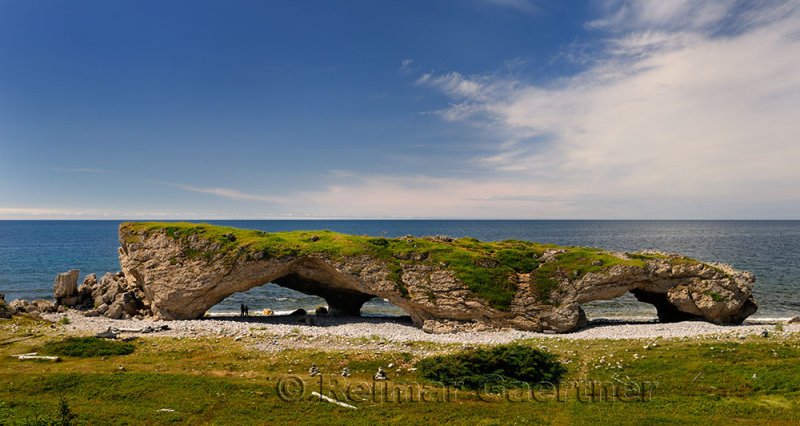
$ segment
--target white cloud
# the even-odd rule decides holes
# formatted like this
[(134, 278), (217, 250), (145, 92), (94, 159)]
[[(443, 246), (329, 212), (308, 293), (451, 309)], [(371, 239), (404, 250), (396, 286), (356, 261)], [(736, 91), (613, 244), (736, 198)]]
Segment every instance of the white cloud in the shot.
[[(800, 119), (800, 13), (794, 3), (771, 4), (784, 12), (778, 15), (770, 9), (739, 11), (732, 2), (610, 2), (617, 7), (607, 19), (608, 25), (624, 25), (628, 30), (614, 32), (587, 72), (546, 85), (533, 85), (517, 80), (493, 76), (465, 76), (457, 72), (427, 76), (423, 83), (451, 97), (456, 103), (439, 112), (445, 120), (488, 126), (499, 133), (497, 153), (475, 160), (500, 172), (525, 171), (515, 178), (529, 182), (529, 190), (540, 186), (557, 187), (577, 205), (576, 212), (589, 212), (608, 199), (633, 206), (645, 196), (653, 198), (667, 217), (703, 210), (691, 203), (708, 203), (723, 206), (750, 204), (746, 211), (757, 211), (758, 203), (800, 203), (800, 173), (795, 161), (800, 158)], [(743, 31), (719, 34), (720, 25), (727, 21), (748, 23)], [(509, 134), (521, 142), (504, 149)], [(537, 142), (524, 142), (534, 136)]]
[(426, 83), (438, 88), (446, 94), (455, 98), (469, 98), (476, 99), (480, 97), (480, 93), (484, 88), (480, 82), (469, 79), (457, 72), (452, 72), (439, 76), (432, 77), (430, 74), (423, 75), (418, 82), (422, 83)]
[(225, 188), (201, 188), (188, 185), (167, 183), (167, 185), (172, 186), (189, 191), (214, 195), (234, 200), (257, 201), (279, 203), (285, 203), (289, 200), (285, 197), (269, 196), (270, 195), (256, 194), (243, 192), (235, 189)]
[(347, 181), (336, 183), (317, 191), (311, 191), (299, 194), (297, 202), (319, 216), (338, 217), (444, 218), (494, 218), (555, 217), (571, 214), (567, 200), (555, 193), (555, 189), (533, 188), (523, 182), (482, 181), (473, 179), (455, 178), (436, 178), (421, 175), (413, 176), (363, 175), (350, 174)]
[(42, 208), (18, 207), (0, 207), (0, 217), (6, 217), (49, 216), (81, 216), (86, 213), (80, 211), (60, 209)]
[(739, 2), (734, 0), (669, 0), (663, 1), (641, 0), (609, 0), (604, 2), (602, 6), (607, 11), (607, 17), (588, 23), (591, 27), (623, 31), (643, 29), (671, 30), (686, 29), (699, 30), (719, 26)]
[[(800, 205), (800, 144), (795, 143), (800, 130), (800, 11), (779, 4), (781, 15), (770, 10), (742, 10), (729, 2), (671, 2), (610, 2), (607, 24), (619, 26), (612, 31), (597, 22), (591, 24), (607, 35), (603, 51), (594, 53), (585, 72), (540, 85), (497, 75), (466, 75), (456, 71), (422, 74), (415, 83), (450, 96), (452, 103), (436, 113), (446, 121), (484, 127), (497, 138), (494, 151), (474, 159), (469, 165), (483, 171), (479, 177), (453, 177), (366, 175), (345, 171), (332, 172), (327, 187), (280, 197), (247, 193), (232, 189), (174, 185), (187, 190), (239, 200), (278, 203), (286, 214), (322, 217), (543, 218), (680, 218), (795, 217)], [(737, 31), (719, 32), (728, 21), (737, 23)]]
[[(478, 127), (495, 136), (494, 147), (465, 165), (472, 168), (457, 177), (408, 176), (384, 174), (366, 175), (345, 171), (333, 171), (325, 187), (278, 197), (227, 188), (170, 184), (184, 190), (235, 200), (277, 204), (275, 210), (288, 217), (583, 218), (796, 218), (800, 207), (800, 144), (796, 142), (800, 131), (800, 12), (797, 1), (756, 3), (762, 7), (731, 1), (610, 1), (604, 3), (605, 16), (588, 24), (603, 37), (602, 51), (582, 49), (579, 62), (588, 66), (583, 73), (534, 85), (519, 78), (495, 74), (469, 75), (456, 71), (420, 74), (415, 83), (451, 98), (437, 113), (444, 121)], [(8, 208), (0, 210), (0, 217), (25, 213)], [(49, 213), (45, 210), (27, 209), (28, 214)]]

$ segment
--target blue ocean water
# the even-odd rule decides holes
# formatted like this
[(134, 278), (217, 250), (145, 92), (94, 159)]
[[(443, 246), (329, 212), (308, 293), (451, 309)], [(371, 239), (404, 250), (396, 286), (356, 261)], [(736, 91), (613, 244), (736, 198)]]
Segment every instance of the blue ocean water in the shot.
[[(800, 221), (607, 221), (375, 220), (271, 220), (257, 221), (223, 220), (210, 223), (271, 232), (326, 229), (350, 234), (395, 237), (411, 234), (417, 236), (444, 234), (456, 237), (469, 236), (484, 240), (518, 239), (563, 245), (578, 245), (625, 251), (656, 249), (680, 253), (703, 261), (720, 261), (751, 272), (757, 277), (754, 295), (760, 307), (755, 317), (784, 317), (800, 315)], [(0, 293), (5, 294), (6, 300), (52, 298), (52, 284), (57, 273), (76, 268), (81, 269), (81, 278), (90, 273), (102, 274), (119, 270), (117, 250), (119, 221), (0, 221)], [(213, 308), (214, 311), (237, 311), (240, 303), (249, 304), (251, 311), (267, 308), (280, 311), (299, 308), (312, 309), (325, 302), (321, 299), (269, 284), (230, 297)], [(656, 315), (651, 306), (638, 302), (631, 296), (610, 301), (596, 302), (584, 306), (589, 316), (634, 315)], [(399, 309), (377, 298), (363, 307), (365, 313), (402, 314)]]

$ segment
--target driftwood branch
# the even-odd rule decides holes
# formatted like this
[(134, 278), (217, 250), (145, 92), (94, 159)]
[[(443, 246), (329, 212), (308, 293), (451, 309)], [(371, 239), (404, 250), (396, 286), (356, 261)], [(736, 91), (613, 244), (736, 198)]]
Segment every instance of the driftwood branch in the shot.
[(321, 394), (317, 392), (312, 392), (311, 394), (319, 398), (324, 401), (328, 402), (347, 408), (354, 409), (358, 409), (357, 407), (337, 400), (326, 396)]
[(31, 352), (33, 353), (28, 353), (24, 354), (14, 355), (17, 359), (22, 360), (35, 360), (37, 359), (48, 360), (56, 362), (60, 362), (62, 360), (56, 356), (47, 356), (39, 355), (35, 352)]

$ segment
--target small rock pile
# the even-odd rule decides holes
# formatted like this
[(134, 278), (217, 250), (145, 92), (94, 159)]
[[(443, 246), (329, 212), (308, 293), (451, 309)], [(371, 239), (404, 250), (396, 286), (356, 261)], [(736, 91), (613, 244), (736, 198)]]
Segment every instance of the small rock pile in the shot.
[(78, 285), (79, 269), (74, 269), (57, 275), (54, 284), (54, 292), (55, 302), (44, 300), (30, 302), (23, 300), (14, 300), (7, 306), (0, 296), (0, 319), (7, 312), (9, 316), (15, 313), (29, 313), (34, 314), (63, 312), (65, 307), (84, 311), (84, 316), (103, 316), (113, 319), (128, 319), (138, 316), (146, 316), (150, 313), (143, 303), (144, 293), (126, 280), (122, 271), (115, 274), (107, 273), (99, 281), (94, 273), (86, 276), (80, 288)]
[(25, 300), (17, 299), (8, 304), (10, 314), (27, 313), (33, 314), (63, 312), (63, 307), (59, 311), (59, 306), (52, 302), (45, 300), (40, 300), (32, 302), (29, 302)]
[(144, 293), (126, 280), (126, 278), (121, 271), (116, 274), (107, 273), (98, 281), (94, 273), (86, 277), (78, 292), (79, 298), (77, 305), (84, 309), (89, 309), (85, 312), (85, 316), (98, 316), (102, 315), (114, 319), (126, 319), (136, 316), (145, 316), (150, 314), (143, 304)]

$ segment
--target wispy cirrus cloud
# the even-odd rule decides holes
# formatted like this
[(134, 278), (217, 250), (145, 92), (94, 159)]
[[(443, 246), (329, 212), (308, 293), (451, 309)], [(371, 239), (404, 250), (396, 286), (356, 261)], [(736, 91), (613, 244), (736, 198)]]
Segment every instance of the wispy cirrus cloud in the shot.
[(221, 197), (234, 200), (255, 201), (277, 203), (284, 203), (289, 202), (290, 198), (245, 192), (239, 190), (228, 188), (218, 188), (208, 187), (204, 188), (188, 185), (172, 183), (163, 183), (163, 184), (174, 187), (193, 192), (215, 195)]
[(52, 171), (60, 172), (77, 173), (106, 173), (109, 171), (104, 169), (84, 168), (51, 168)]
[(0, 217), (7, 216), (14, 216), (18, 215), (23, 216), (58, 215), (65, 216), (79, 216), (84, 214), (83, 212), (65, 209), (42, 208), (20, 207), (0, 207)]
[(407, 73), (410, 73), (415, 71), (414, 60), (410, 58), (406, 58), (401, 61), (401, 64), (400, 71)]
[(743, 197), (751, 201), (800, 203), (800, 174), (795, 164), (800, 148), (796, 141), (800, 123), (794, 117), (800, 106), (800, 13), (796, 2), (768, 2), (749, 5), (737, 2), (690, 2), (608, 1), (606, 17), (589, 25), (607, 35), (585, 71), (544, 84), (531, 84), (519, 78), (492, 74), (465, 75), (455, 71), (421, 76), (416, 82), (449, 96), (453, 102), (437, 112), (446, 121), (486, 127), (497, 135), (496, 152), (474, 161), (499, 173), (516, 172), (515, 178), (532, 186), (558, 187), (572, 199), (578, 210), (590, 211), (605, 199), (632, 204), (645, 193), (660, 201), (666, 215), (687, 200), (707, 198), (708, 202), (732, 204)]
[[(598, 51), (584, 50), (585, 71), (536, 85), (516, 76), (496, 73), (470, 75), (455, 71), (420, 74), (415, 83), (447, 96), (451, 102), (435, 112), (446, 122), (482, 127), (494, 138), (494, 148), (465, 165), (489, 172), (450, 177), (366, 174), (344, 171), (332, 172), (328, 184), (314, 191), (299, 191), (286, 196), (255, 194), (228, 188), (173, 185), (181, 189), (238, 200), (277, 203), (287, 212), (306, 212), (317, 217), (608, 218), (700, 218), (773, 217), (774, 209), (800, 208), (800, 173), (794, 162), (800, 157), (800, 145), (794, 143), (800, 128), (796, 113), (800, 108), (800, 14), (789, 2), (769, 4), (784, 11), (779, 14), (768, 8), (747, 8), (726, 1), (707, 5), (684, 1), (664, 6), (661, 2), (609, 1), (607, 23), (626, 21), (623, 29), (592, 21), (590, 25), (605, 36)], [(719, 30), (734, 21), (736, 31)]]

